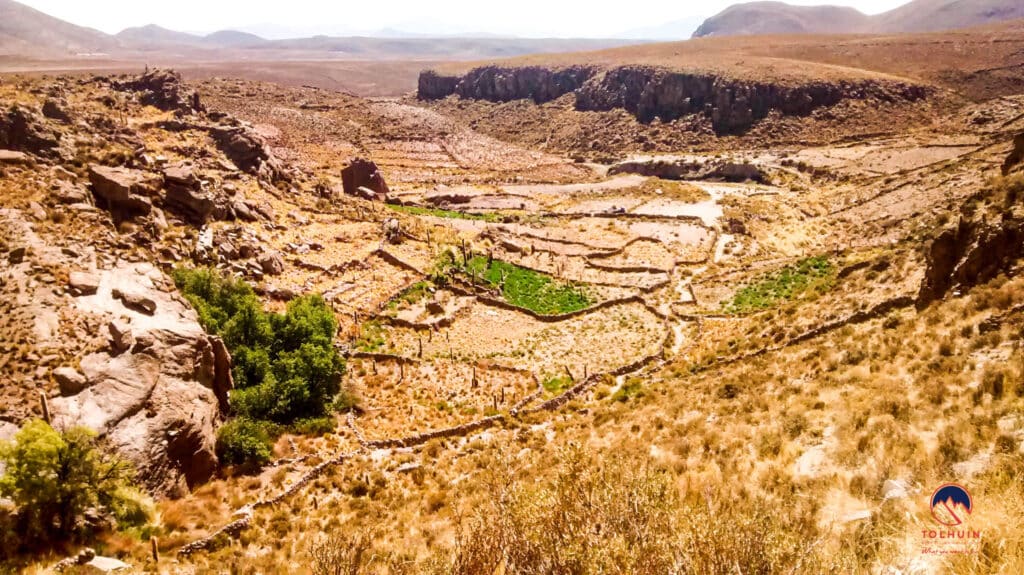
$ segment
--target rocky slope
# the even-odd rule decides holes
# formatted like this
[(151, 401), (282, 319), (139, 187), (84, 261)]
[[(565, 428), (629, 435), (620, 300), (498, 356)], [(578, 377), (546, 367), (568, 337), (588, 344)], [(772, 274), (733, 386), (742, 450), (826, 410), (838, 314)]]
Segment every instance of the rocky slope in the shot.
[(446, 76), (427, 70), (420, 75), (418, 97), (424, 100), (434, 100), (456, 95), (462, 98), (499, 102), (528, 99), (541, 104), (568, 94), (574, 94), (576, 109), (582, 111), (605, 111), (622, 108), (646, 124), (657, 118), (666, 123), (691, 114), (705, 116), (717, 134), (742, 133), (772, 113), (788, 116), (805, 116), (820, 108), (834, 105), (845, 100), (861, 100), (881, 102), (913, 102), (929, 96), (930, 88), (894, 80), (868, 79), (786, 83), (737, 80), (717, 74), (678, 71), (650, 66), (623, 66), (602, 70), (596, 67), (574, 66), (562, 68), (487, 66), (473, 69), (463, 76)]
[(0, 352), (0, 392), (4, 399), (0, 415), (0, 436), (7, 438), (27, 418), (46, 417), (59, 429), (81, 424), (97, 431), (137, 467), (140, 480), (154, 492), (179, 495), (207, 481), (219, 469), (214, 450), (215, 430), (229, 410), (228, 391), (232, 388), (231, 359), (222, 341), (205, 333), (194, 310), (181, 298), (166, 273), (173, 264), (185, 262), (231, 265), (237, 273), (257, 277), (281, 272), (280, 257), (263, 249), (253, 230), (214, 233), (207, 225), (217, 220), (271, 224), (275, 215), (267, 200), (298, 177), (251, 127), (223, 113), (207, 113), (197, 94), (184, 86), (176, 73), (155, 70), (139, 77), (53, 81), (30, 97), (13, 97), (22, 85), (3, 85), (0, 100), (12, 102), (0, 117), (0, 268), (0, 329), (5, 335)]
[(1004, 164), (1003, 172), (1010, 178), (998, 180), (962, 205), (954, 223), (941, 230), (926, 251), (928, 265), (918, 298), (918, 307), (923, 307), (953, 291), (960, 292), (990, 280), (1000, 273), (1010, 272), (1024, 253), (1024, 208), (1020, 201), (1024, 195), (1024, 172), (1019, 167), (1024, 140), (1024, 133), (1014, 139), (1014, 148)]

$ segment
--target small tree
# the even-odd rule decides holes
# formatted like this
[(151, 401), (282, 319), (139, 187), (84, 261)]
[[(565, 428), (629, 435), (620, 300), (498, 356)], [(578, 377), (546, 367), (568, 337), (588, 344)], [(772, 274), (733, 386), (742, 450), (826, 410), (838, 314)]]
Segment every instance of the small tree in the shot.
[(24, 534), (23, 545), (37, 548), (51, 543), (79, 538), (87, 534), (88, 527), (83, 519), (87, 511), (94, 510), (118, 521), (122, 526), (145, 523), (148, 513), (140, 495), (131, 485), (132, 470), (128, 464), (100, 446), (95, 434), (89, 429), (78, 427), (60, 433), (42, 420), (33, 420), (26, 423), (11, 442), (0, 445), (0, 459), (5, 465), (5, 473), (0, 479), (0, 495), (10, 498), (18, 508), (16, 521), (19, 531)]

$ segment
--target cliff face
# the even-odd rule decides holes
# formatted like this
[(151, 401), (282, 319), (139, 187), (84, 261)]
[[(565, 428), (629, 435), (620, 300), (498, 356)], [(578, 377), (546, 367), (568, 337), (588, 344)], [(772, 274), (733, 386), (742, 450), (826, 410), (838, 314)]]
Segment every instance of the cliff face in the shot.
[(922, 308), (934, 301), (941, 299), (952, 289), (966, 289), (989, 280), (1001, 273), (1011, 271), (1024, 254), (1024, 187), (1024, 176), (1014, 175), (1009, 178), (995, 181), (991, 188), (970, 199), (962, 206), (958, 222), (940, 231), (925, 252), (927, 268), (918, 296), (918, 307)]
[(463, 77), (440, 76), (432, 72), (421, 73), (419, 98), (424, 99), (440, 99), (454, 94), (464, 98), (501, 102), (528, 98), (538, 103), (549, 101), (568, 93), (576, 93), (576, 109), (583, 111), (605, 111), (622, 108), (645, 123), (658, 119), (670, 121), (692, 114), (705, 114), (718, 134), (741, 133), (775, 110), (786, 116), (804, 116), (821, 107), (834, 105), (845, 99), (871, 99), (881, 101), (914, 101), (928, 96), (928, 88), (901, 82), (876, 80), (817, 82), (788, 85), (736, 80), (708, 74), (678, 72), (647, 66), (624, 66), (602, 71), (587, 67), (575, 67), (552, 70), (540, 67), (505, 68), (491, 66), (472, 70)]
[(875, 99), (884, 101), (915, 100), (925, 97), (927, 91), (924, 87), (894, 82), (867, 81), (814, 82), (792, 86), (735, 80), (708, 74), (695, 74), (676, 72), (647, 67), (621, 67), (609, 71), (587, 83), (577, 95), (577, 109), (600, 111), (623, 107), (644, 123), (658, 118), (667, 122), (691, 114), (702, 113), (708, 116), (716, 132), (720, 134), (743, 132), (775, 110), (787, 116), (804, 116), (821, 107), (834, 105), (845, 99)]
[(510, 68), (487, 66), (473, 69), (464, 76), (440, 76), (430, 71), (422, 73), (419, 80), (419, 98), (424, 99), (439, 99), (454, 94), (464, 98), (485, 100), (495, 102), (504, 102), (521, 99), (530, 99), (537, 103), (547, 102), (577, 90), (597, 72), (594, 68), (579, 66), (553, 69), (536, 66)]

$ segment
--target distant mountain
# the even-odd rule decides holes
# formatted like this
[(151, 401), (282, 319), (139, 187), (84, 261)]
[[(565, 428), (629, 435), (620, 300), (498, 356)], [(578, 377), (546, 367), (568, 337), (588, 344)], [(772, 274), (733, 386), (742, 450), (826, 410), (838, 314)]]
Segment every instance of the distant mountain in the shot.
[(636, 44), (635, 40), (621, 39), (503, 38), (499, 37), (479, 38), (446, 37), (438, 38), (415, 37), (411, 38), (345, 37), (316, 36), (309, 38), (270, 41), (260, 47), (269, 50), (300, 52), (324, 52), (336, 57), (363, 59), (442, 59), (471, 60), (509, 57), (529, 54), (586, 51)]
[(874, 16), (868, 16), (852, 8), (833, 6), (796, 6), (778, 2), (755, 2), (733, 5), (705, 21), (694, 34), (695, 37), (766, 34), (843, 33), (889, 33), (937, 31), (962, 28), (1008, 20), (1024, 18), (1024, 0), (914, 0), (893, 10)]
[(124, 45), (145, 50), (156, 49), (171, 45), (198, 45), (202, 43), (203, 37), (167, 29), (154, 24), (144, 26), (128, 28), (115, 35)]
[(765, 34), (842, 33), (866, 31), (870, 24), (870, 17), (852, 8), (835, 6), (796, 6), (778, 2), (752, 2), (743, 4), (732, 5), (720, 13), (704, 21), (694, 33), (694, 37)]
[(873, 31), (884, 32), (918, 32), (946, 30), (1024, 18), (1024, 0), (915, 0), (907, 4), (873, 18)]
[(255, 34), (234, 30), (221, 30), (210, 34), (204, 37), (206, 43), (219, 46), (244, 47), (254, 46), (263, 43), (267, 42), (267, 40)]
[(100, 53), (125, 60), (158, 58), (162, 61), (226, 61), (258, 59), (280, 61), (299, 59), (376, 60), (473, 60), (499, 58), (530, 54), (592, 50), (635, 44), (635, 40), (611, 39), (586, 39), (437, 36), (429, 37), (407, 34), (398, 30), (382, 31), (391, 37), (369, 36), (319, 36), (281, 40), (270, 40), (246, 31), (224, 30), (204, 36), (171, 30), (154, 24), (126, 29), (114, 35), (74, 25), (52, 17), (12, 0), (0, 0), (0, 54), (41, 59), (62, 59), (79, 55)]
[(65, 56), (86, 53), (106, 53), (117, 49), (118, 43), (114, 38), (97, 30), (74, 25), (50, 16), (12, 0), (0, 0), (0, 54), (14, 54), (19, 55), (29, 53), (41, 56)]

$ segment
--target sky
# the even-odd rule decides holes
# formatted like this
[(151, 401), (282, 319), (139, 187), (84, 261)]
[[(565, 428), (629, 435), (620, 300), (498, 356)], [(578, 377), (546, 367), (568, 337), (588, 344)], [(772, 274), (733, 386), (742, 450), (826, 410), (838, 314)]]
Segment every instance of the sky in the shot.
[[(155, 24), (175, 30), (203, 33), (224, 29), (237, 29), (255, 32), (270, 37), (292, 37), (318, 34), (339, 35), (372, 32), (389, 29), (415, 33), (448, 35), (490, 34), (529, 37), (620, 37), (627, 32), (638, 33), (672, 27), (665, 24), (675, 22), (684, 27), (697, 26), (703, 18), (713, 15), (734, 2), (729, 0), (618, 0), (614, 2), (569, 0), (514, 0), (503, 2), (483, 0), (249, 0), (242, 3), (217, 0), (177, 0), (173, 2), (154, 2), (146, 0), (19, 0), (25, 4), (72, 23), (115, 33), (127, 27)], [(868, 14), (881, 13), (909, 0), (788, 0), (792, 4), (830, 4), (852, 6)]]

